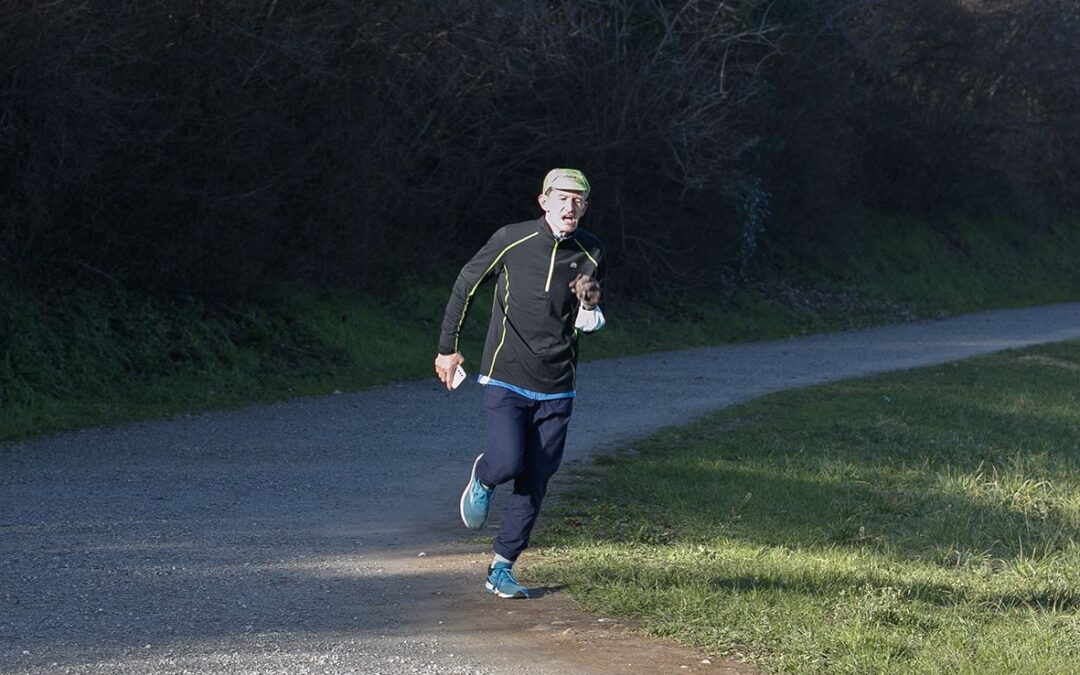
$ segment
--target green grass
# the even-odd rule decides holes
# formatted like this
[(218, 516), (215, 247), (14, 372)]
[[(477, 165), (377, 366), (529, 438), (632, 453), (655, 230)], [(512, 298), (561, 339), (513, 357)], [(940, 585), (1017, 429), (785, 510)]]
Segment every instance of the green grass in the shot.
[(1053, 224), (1023, 226), (1007, 218), (962, 219), (934, 224), (906, 218), (859, 212), (845, 219), (845, 225), (819, 237), (805, 236), (781, 247), (777, 262), (788, 276), (802, 285), (830, 290), (868, 307), (895, 308), (926, 316), (941, 312), (962, 312), (987, 308), (1047, 303), (1075, 299), (1080, 285), (1080, 275), (1074, 262), (1080, 247), (1080, 221), (1060, 221)]
[[(313, 291), (293, 288), (265, 307), (246, 305), (213, 307), (191, 300), (175, 302), (152, 301), (133, 293), (75, 293), (42, 302), (12, 293), (0, 294), (0, 306), (8, 313), (7, 331), (0, 334), (0, 439), (15, 439), (47, 432), (311, 394), (323, 394), (424, 377), (430, 372), (437, 332), (435, 316), (442, 312), (435, 294), (414, 292), (403, 302), (382, 301), (354, 293)], [(476, 344), (480, 341), (485, 308), (478, 309), (481, 319), (470, 326), (466, 342)]]
[(1080, 420), (1080, 341), (774, 395), (724, 411), (685, 429), (670, 429), (601, 456), (555, 501), (526, 566), (530, 579), (564, 586), (594, 612), (638, 618), (647, 630), (720, 654), (743, 653), (768, 671), (802, 673), (1074, 673), (1080, 660)]
[[(416, 283), (389, 298), (379, 299), (353, 292), (289, 288), (267, 305), (208, 306), (193, 300), (163, 302), (124, 292), (101, 294), (74, 293), (43, 301), (0, 291), (0, 306), (10, 319), (0, 331), (0, 440), (23, 438), (38, 434), (284, 398), (354, 390), (401, 381), (433, 377), (432, 363), (450, 282), (444, 288)], [(596, 336), (585, 337), (584, 360), (732, 341), (777, 337), (836, 326), (769, 300), (756, 291), (744, 292), (701, 305), (673, 320), (670, 309), (633, 305), (608, 311), (619, 317)], [(473, 301), (461, 343), (468, 372), (476, 373), (490, 311), (490, 288)]]
[[(14, 439), (47, 432), (293, 396), (355, 390), (391, 382), (429, 377), (442, 314), (456, 268), (435, 279), (405, 281), (399, 291), (377, 298), (353, 292), (296, 288), (277, 289), (262, 302), (213, 307), (193, 300), (152, 300), (131, 292), (56, 292), (45, 298), (0, 288), (0, 439)], [(618, 294), (619, 279), (611, 279), (607, 327), (583, 341), (584, 360), (664, 350), (781, 337), (988, 308), (1044, 303), (1080, 298), (1080, 274), (1073, 262), (1080, 257), (1080, 222), (1041, 228), (1024, 227), (1006, 220), (962, 221), (944, 229), (915, 221), (863, 214), (852, 218), (841, 235), (828, 238), (775, 234), (756, 276), (717, 289), (631, 302)], [(491, 299), (489, 288), (474, 300), (463, 342), (469, 373), (478, 366)]]

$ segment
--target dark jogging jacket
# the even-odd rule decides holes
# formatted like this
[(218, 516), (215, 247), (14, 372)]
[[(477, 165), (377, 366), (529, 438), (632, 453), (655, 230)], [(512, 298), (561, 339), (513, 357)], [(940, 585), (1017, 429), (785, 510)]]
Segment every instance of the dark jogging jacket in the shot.
[(451, 354), (459, 351), (458, 342), (469, 304), (480, 285), (488, 279), (496, 278), (497, 282), (481, 366), (481, 375), (542, 394), (564, 393), (575, 390), (575, 370), (578, 356), (577, 335), (574, 325), (579, 303), (568, 284), (579, 274), (587, 274), (602, 282), (604, 273), (604, 246), (597, 237), (579, 228), (570, 236), (560, 240), (554, 237), (544, 218), (504, 226), (498, 230), (460, 272), (446, 308), (439, 344), (439, 354)]

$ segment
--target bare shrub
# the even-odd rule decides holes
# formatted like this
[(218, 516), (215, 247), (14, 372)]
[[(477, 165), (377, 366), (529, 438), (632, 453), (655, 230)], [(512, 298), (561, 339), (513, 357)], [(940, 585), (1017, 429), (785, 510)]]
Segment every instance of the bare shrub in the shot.
[[(9, 271), (48, 282), (66, 277), (146, 286), (162, 292), (228, 296), (249, 294), (277, 280), (297, 278), (378, 288), (407, 271), (450, 262), (502, 221), (531, 216), (539, 177), (553, 164), (575, 164), (590, 172), (598, 186), (594, 224), (617, 238), (629, 261), (643, 262), (665, 247), (685, 253), (700, 226), (713, 227), (754, 143), (747, 115), (773, 45), (758, 2), (496, 2), (492, 0), (353, 4), (243, 0), (231, 3), (29, 3), (5, 8), (3, 27), (4, 102), (3, 223), (0, 254)], [(672, 204), (697, 203), (703, 219), (674, 220)]]
[(1077, 148), (1076, 102), (1080, 55), (1080, 28), (1077, 8), (1068, 2), (1028, 0), (914, 0), (900, 4), (883, 0), (847, 0), (839, 2), (808, 2), (813, 11), (788, 14), (788, 43), (776, 79), (779, 92), (778, 135), (785, 139), (788, 171), (777, 173), (790, 206), (824, 214), (854, 202), (885, 210), (934, 216), (954, 212), (1005, 211), (1034, 216), (1066, 208), (1074, 198), (1065, 186), (1078, 177), (1071, 159)]
[(589, 222), (612, 246), (612, 282), (623, 291), (713, 287), (725, 268), (745, 269), (778, 221), (834, 223), (828, 216), (854, 205), (922, 213), (995, 208), (1061, 209), (1077, 200), (1080, 18), (1067, 0), (578, 0), (458, 0), (346, 3), (333, 0), (80, 3), (0, 0), (0, 273), (19, 283), (135, 285), (168, 295), (252, 296), (279, 282), (298, 279), (382, 290), (403, 278), (455, 265), (499, 224), (535, 215), (540, 176), (551, 166), (578, 166), (595, 182)]

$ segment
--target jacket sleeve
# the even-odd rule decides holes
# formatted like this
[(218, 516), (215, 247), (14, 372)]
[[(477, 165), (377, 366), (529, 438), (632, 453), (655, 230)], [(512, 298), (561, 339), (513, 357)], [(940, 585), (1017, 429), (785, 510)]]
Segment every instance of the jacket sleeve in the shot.
[(499, 261), (504, 251), (505, 227), (494, 233), (488, 241), (461, 270), (453, 287), (450, 298), (446, 306), (438, 347), (438, 354), (452, 354), (458, 352), (460, 334), (471, 299), (480, 285), (486, 280), (496, 276), (499, 270)]
[(584, 333), (593, 333), (599, 331), (606, 323), (603, 311), (605, 304), (606, 292), (603, 292), (603, 283), (606, 270), (604, 248), (601, 246), (594, 251), (592, 255), (597, 261), (597, 266), (592, 276), (601, 285), (602, 291), (600, 304), (590, 310), (585, 309), (583, 305), (579, 305), (574, 327)]

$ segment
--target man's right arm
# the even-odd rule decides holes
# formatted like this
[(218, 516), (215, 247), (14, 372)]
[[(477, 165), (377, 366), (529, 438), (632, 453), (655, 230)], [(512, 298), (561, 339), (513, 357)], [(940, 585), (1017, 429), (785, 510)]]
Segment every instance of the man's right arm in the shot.
[(461, 329), (471, 300), (480, 284), (497, 274), (499, 257), (504, 249), (504, 229), (499, 229), (461, 270), (453, 287), (450, 298), (446, 306), (438, 346), (438, 354), (447, 356), (459, 353), (459, 341)]

